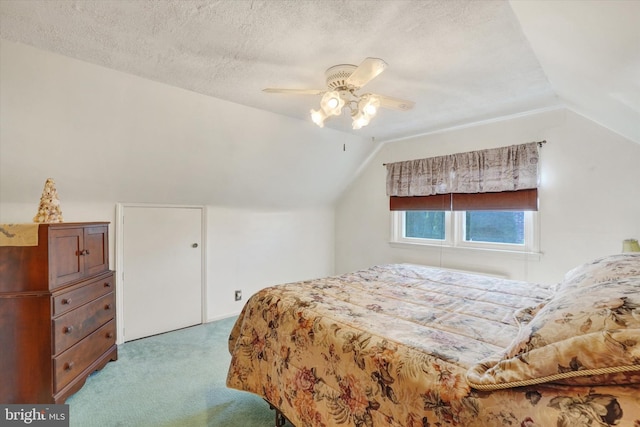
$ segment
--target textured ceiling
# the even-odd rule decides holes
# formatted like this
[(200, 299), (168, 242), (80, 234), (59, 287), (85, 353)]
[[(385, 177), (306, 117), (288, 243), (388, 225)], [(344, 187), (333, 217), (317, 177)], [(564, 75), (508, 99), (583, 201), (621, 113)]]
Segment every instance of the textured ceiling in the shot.
[(368, 127), (352, 132), (347, 113), (326, 123), (328, 127), (383, 141), (563, 104), (640, 144), (640, 1), (634, 0), (519, 0), (515, 1), (463, 0), (218, 0), (0, 0), (0, 37), (203, 94), (307, 121), (312, 126), (308, 110), (318, 107), (319, 97), (262, 93), (264, 87), (325, 89), (324, 71), (331, 66), (343, 63), (359, 64), (365, 57), (382, 57), (389, 65), (386, 71), (363, 88), (367, 91), (415, 101), (415, 109), (408, 112), (382, 110)]
[(388, 69), (364, 88), (368, 91), (415, 101), (415, 108), (408, 112), (382, 110), (369, 126), (353, 132), (346, 114), (327, 122), (326, 126), (382, 140), (409, 136), (457, 125), (552, 106), (559, 102), (509, 3), (505, 1), (457, 1), (453, 0), (385, 1), (255, 1), (235, 0), (213, 1), (126, 1), (1, 0), (0, 5), (0, 36), (5, 39), (30, 45), (106, 67), (237, 103), (308, 121), (310, 108), (317, 108), (319, 97), (262, 93), (264, 87), (325, 89), (324, 69), (342, 63), (357, 64), (366, 57), (380, 57), (389, 64)]

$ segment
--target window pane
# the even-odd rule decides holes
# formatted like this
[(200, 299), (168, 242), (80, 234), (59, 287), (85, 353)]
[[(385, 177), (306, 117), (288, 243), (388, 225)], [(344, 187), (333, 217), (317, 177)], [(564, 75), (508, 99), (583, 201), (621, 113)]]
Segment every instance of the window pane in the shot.
[(520, 211), (467, 211), (465, 221), (465, 240), (470, 241), (500, 243), (519, 244), (524, 244), (524, 212)]
[(405, 237), (445, 240), (445, 212), (441, 211), (405, 211)]

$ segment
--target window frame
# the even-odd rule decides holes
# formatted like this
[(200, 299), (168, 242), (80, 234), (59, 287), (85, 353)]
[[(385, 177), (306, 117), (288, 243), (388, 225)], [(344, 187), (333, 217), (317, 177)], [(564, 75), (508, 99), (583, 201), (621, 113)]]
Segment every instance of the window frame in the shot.
[(390, 211), (391, 217), (391, 238), (390, 243), (395, 244), (431, 247), (435, 246), (440, 247), (468, 249), (487, 251), (496, 251), (518, 253), (539, 253), (539, 241), (538, 237), (539, 221), (538, 211), (524, 211), (524, 244), (509, 244), (505, 243), (470, 241), (464, 240), (466, 211), (445, 211), (445, 236), (444, 240), (409, 237), (405, 236), (405, 211)]
[(453, 236), (451, 232), (452, 228), (451, 222), (452, 218), (451, 211), (442, 211), (445, 215), (445, 222), (444, 226), (445, 234), (445, 239), (435, 239), (411, 237), (406, 237), (405, 230), (406, 211), (392, 211), (392, 241), (398, 243), (402, 243), (422, 245), (453, 246), (454, 242)]

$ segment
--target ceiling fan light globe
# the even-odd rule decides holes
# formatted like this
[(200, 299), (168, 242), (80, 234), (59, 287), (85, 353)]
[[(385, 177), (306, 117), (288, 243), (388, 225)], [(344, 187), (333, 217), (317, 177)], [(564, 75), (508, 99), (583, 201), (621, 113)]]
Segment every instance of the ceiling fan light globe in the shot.
[(358, 105), (359, 111), (366, 115), (369, 119), (375, 116), (377, 112), (380, 105), (380, 101), (377, 97), (372, 95), (367, 94), (363, 96)]
[(324, 126), (324, 121), (325, 121), (327, 116), (326, 116), (322, 110), (315, 110), (311, 109), (310, 112), (312, 121), (321, 128), (325, 127)]
[(361, 120), (354, 120), (352, 124), (352, 128), (355, 130), (359, 130), (360, 129), (364, 126), (366, 126), (366, 124)]
[(358, 111), (357, 113), (353, 115), (352, 128), (355, 130), (361, 129), (363, 127), (368, 125), (370, 121), (370, 117), (362, 112), (363, 111)]
[(324, 94), (320, 104), (322, 109), (327, 116), (340, 115), (345, 102), (340, 95), (339, 91), (331, 91)]
[(369, 104), (367, 105), (366, 105), (364, 109), (364, 113), (370, 116), (374, 116), (377, 112), (377, 107), (373, 105)]

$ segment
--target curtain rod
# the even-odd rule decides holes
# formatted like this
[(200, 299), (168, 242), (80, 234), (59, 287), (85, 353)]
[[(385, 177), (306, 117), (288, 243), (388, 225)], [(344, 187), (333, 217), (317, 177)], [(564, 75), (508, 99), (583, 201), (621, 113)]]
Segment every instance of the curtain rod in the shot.
[[(547, 141), (546, 140), (543, 140), (539, 141), (533, 141), (537, 143), (539, 147), (542, 147), (542, 145), (547, 143)], [(386, 166), (387, 166), (387, 163), (384, 163), (381, 165)]]

